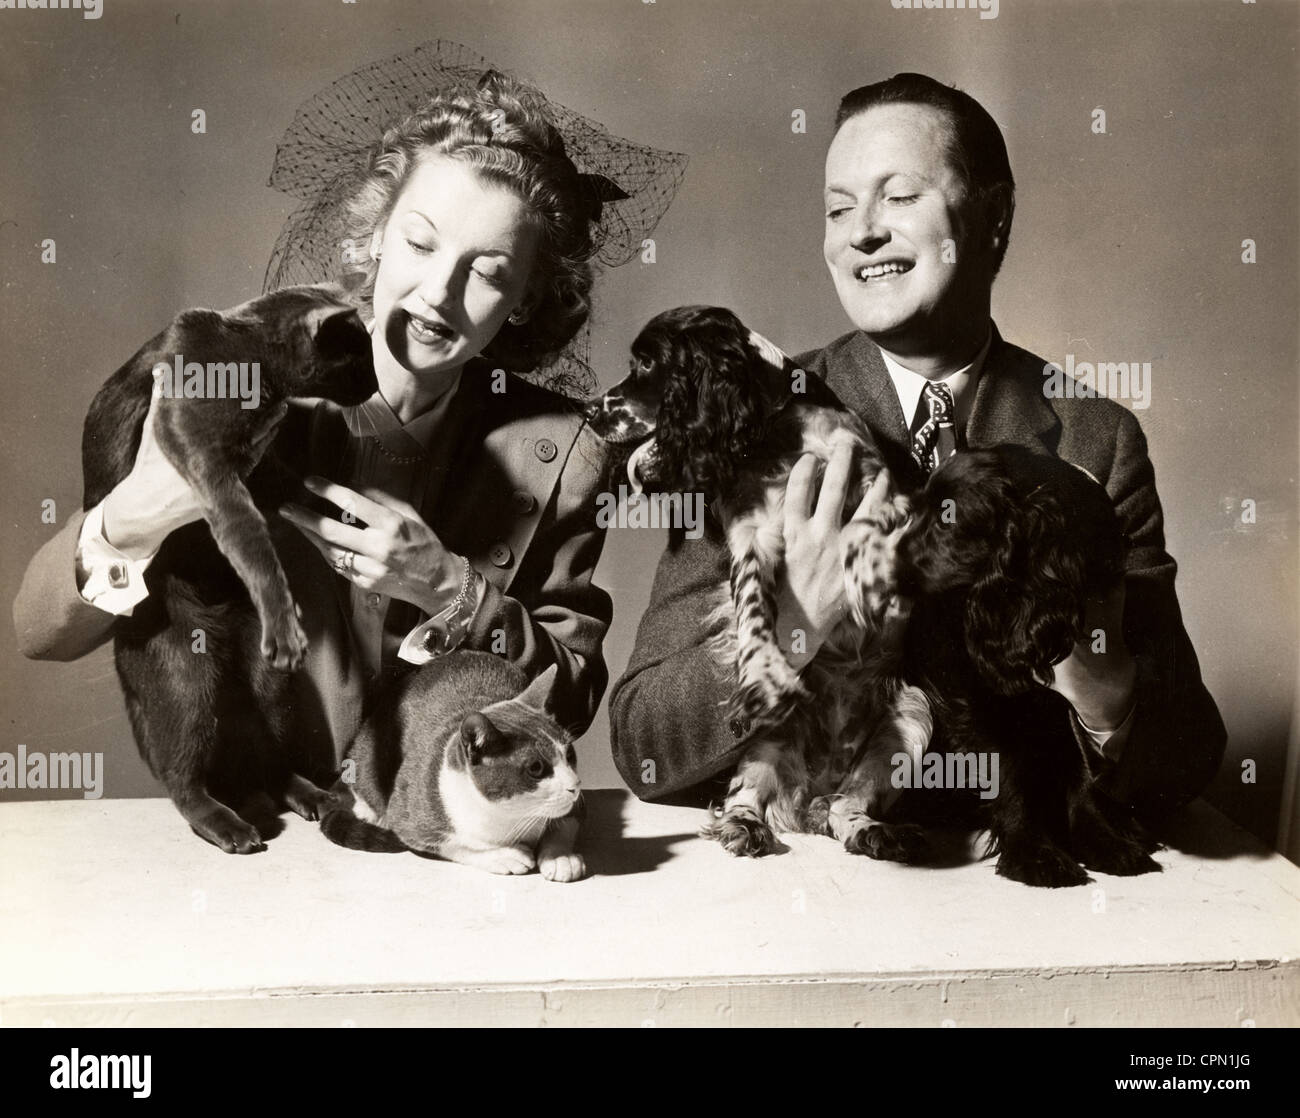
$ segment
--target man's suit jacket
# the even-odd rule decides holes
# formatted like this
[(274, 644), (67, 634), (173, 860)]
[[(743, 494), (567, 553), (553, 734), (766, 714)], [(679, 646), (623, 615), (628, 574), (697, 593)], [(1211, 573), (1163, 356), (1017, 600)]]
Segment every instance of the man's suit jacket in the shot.
[[(966, 446), (976, 448), (1008, 442), (1058, 456), (1086, 469), (1106, 487), (1129, 538), (1124, 636), (1138, 663), (1137, 705), (1120, 760), (1099, 778), (1105, 791), (1147, 813), (1159, 813), (1189, 800), (1204, 788), (1222, 759), (1227, 735), (1216, 707), (1202, 682), (1197, 658), (1183, 625), (1174, 587), (1176, 565), (1165, 549), (1163, 517), (1144, 435), (1131, 412), (1109, 399), (1045, 399), (1042, 359), (1004, 341), (995, 329), (967, 423)], [(701, 645), (708, 599), (727, 578), (728, 560), (720, 535), (712, 531), (696, 542), (674, 537), (660, 562), (647, 612), (641, 620), (631, 660), (610, 695), (611, 737), (616, 764), (631, 788), (643, 799), (697, 805), (717, 796), (738, 759), (738, 743), (720, 713), (731, 684)], [(802, 367), (822, 378), (846, 406), (862, 418), (878, 441), (886, 464), (907, 489), (925, 480), (910, 455), (907, 423), (878, 347), (857, 331), (797, 360)]]
[[(436, 437), (455, 439), (449, 469), (435, 506), (420, 511), (448, 550), (466, 556), (486, 578), (487, 589), (463, 647), (500, 653), (534, 676), (554, 662), (559, 667), (552, 695), (558, 720), (578, 733), (589, 727), (609, 677), (600, 649), (612, 615), (611, 598), (591, 581), (605, 538), (596, 524), (596, 496), (608, 477), (607, 450), (568, 401), (511, 376), (503, 393), (492, 392), (490, 376), (468, 369)], [(377, 682), (368, 678), (348, 622), (350, 586), (298, 531), (273, 515), (268, 520), (310, 641), (305, 668), (292, 680), (300, 743), (314, 763), (327, 770), (351, 739)], [(74, 555), (84, 514), (78, 513), (32, 558), (13, 608), (20, 649), (30, 658), (67, 661), (82, 656), (112, 636), (113, 616), (83, 601), (76, 587)], [(344, 410), (329, 402), (295, 403), (277, 435), (276, 453), (299, 478), (310, 471), (347, 484), (335, 470), (348, 435)], [(401, 624), (411, 629), (425, 617), (412, 605), (394, 601), (388, 608), (402, 610)]]

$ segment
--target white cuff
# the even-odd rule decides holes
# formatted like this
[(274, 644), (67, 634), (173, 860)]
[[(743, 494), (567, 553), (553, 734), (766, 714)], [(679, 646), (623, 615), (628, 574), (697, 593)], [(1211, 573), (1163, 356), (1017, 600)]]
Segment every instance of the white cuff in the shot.
[(129, 617), (137, 604), (148, 596), (144, 575), (156, 552), (140, 559), (132, 559), (108, 543), (103, 534), (103, 507), (101, 502), (86, 514), (78, 539), (76, 558), (79, 575), (84, 573), (84, 582), (79, 577), (80, 593), (85, 601), (108, 613)]
[(1070, 712), (1078, 726), (1096, 746), (1099, 753), (1108, 760), (1116, 762), (1129, 735), (1137, 705), (1135, 701), (1127, 716), (1117, 727), (1108, 731), (1101, 731), (1090, 729), (1074, 711)]
[(449, 630), (449, 611), (445, 610), (425, 621), (407, 634), (397, 652), (398, 658), (415, 665), (423, 665), (457, 646), (463, 639), (486, 593), (486, 579), (473, 571), (474, 587), (471, 600), (455, 623), (456, 631), (452, 636), (453, 643), (450, 648), (445, 647)]

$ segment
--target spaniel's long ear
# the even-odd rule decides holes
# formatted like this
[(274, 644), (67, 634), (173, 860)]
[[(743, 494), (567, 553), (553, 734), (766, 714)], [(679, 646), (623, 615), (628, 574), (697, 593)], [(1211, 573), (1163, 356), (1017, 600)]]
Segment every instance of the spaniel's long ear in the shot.
[(1018, 694), (1050, 679), (1051, 666), (1068, 655), (1081, 631), (1086, 559), (1070, 541), (1065, 511), (1049, 492), (1041, 489), (1007, 511), (1001, 539), (990, 551), (988, 568), (968, 594), (965, 624), (967, 651), (986, 682), (1003, 694)]
[(771, 372), (738, 320), (688, 332), (674, 339), (659, 421), (657, 440), (663, 476), (674, 479), (681, 490), (701, 490), (710, 502), (729, 491), (737, 474), (765, 440), (771, 411), (763, 393)]

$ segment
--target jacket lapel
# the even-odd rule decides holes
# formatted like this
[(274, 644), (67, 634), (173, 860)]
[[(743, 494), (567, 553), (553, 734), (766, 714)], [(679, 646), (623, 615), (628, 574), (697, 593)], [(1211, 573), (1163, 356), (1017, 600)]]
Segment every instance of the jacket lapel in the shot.
[(1060, 422), (1044, 396), (1041, 362), (1025, 351), (1005, 343), (994, 325), (993, 336), (983, 370), (978, 382), (966, 433), (967, 445), (976, 448), (1008, 443), (1039, 449), (1055, 454), (1060, 438)]

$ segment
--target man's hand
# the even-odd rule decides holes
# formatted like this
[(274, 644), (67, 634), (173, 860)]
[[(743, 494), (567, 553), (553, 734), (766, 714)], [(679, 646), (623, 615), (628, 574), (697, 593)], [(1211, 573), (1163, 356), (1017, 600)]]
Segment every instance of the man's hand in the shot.
[[(1088, 729), (1101, 732), (1113, 730), (1121, 724), (1132, 709), (1135, 697), (1136, 663), (1124, 640), (1123, 627), (1125, 585), (1122, 579), (1103, 596), (1090, 599), (1085, 606), (1084, 627), (1087, 635), (1066, 658), (1053, 666), (1050, 687), (1069, 701), (1080, 719)], [(1103, 651), (1093, 651), (1099, 629), (1104, 636)]]
[[(788, 481), (784, 509), (785, 571), (777, 593), (777, 639), (791, 666), (797, 670), (810, 661), (847, 611), (840, 538), (844, 504), (853, 467), (853, 448), (846, 443), (836, 447), (827, 466), (814, 510), (813, 499), (818, 461), (814, 454), (805, 454), (794, 466)], [(872, 499), (866, 494), (854, 516), (864, 515)], [(795, 631), (802, 631), (801, 651), (792, 650)]]

